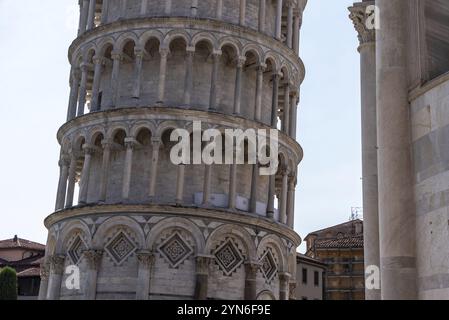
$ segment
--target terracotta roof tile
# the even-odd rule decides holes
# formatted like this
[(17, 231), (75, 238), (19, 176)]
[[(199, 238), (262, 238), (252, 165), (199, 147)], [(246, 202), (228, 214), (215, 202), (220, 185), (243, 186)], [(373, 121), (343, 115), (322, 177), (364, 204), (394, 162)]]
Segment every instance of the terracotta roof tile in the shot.
[(27, 240), (26, 239), (16, 238), (18, 239), (12, 238), (14, 239), (9, 239), (0, 241), (0, 249), (9, 249), (20, 248), (36, 250), (45, 250), (45, 245)]
[(40, 276), (40, 268), (29, 268), (17, 274), (18, 279), (19, 278), (26, 277), (33, 277)]
[(363, 248), (364, 243), (363, 240), (363, 236), (355, 236), (353, 237), (334, 238), (332, 239), (319, 239), (315, 241), (315, 244), (316, 248)]

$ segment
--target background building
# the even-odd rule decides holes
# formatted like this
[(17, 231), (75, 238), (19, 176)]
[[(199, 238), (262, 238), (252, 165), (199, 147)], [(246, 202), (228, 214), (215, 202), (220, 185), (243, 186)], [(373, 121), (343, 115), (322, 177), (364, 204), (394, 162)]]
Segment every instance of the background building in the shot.
[[(297, 167), (303, 156), (302, 149), (295, 139), (299, 89), (305, 75), (304, 65), (299, 57), (299, 33), (306, 0), (281, 1), (233, 0), (187, 1), (183, 0), (82, 0), (80, 4), (79, 33), (69, 50), (71, 92), (67, 120), (57, 134), (61, 146), (60, 173), (55, 212), (44, 221), (49, 231), (45, 264), (50, 269), (49, 277), (42, 279), (40, 299), (288, 299), (296, 282), (296, 249), (302, 240), (293, 230)], [(226, 129), (279, 129), (279, 171), (271, 177), (259, 175), (259, 164), (193, 165), (186, 160), (177, 166), (170, 161), (171, 133), (178, 128), (186, 129), (193, 138), (202, 132), (192, 128), (192, 121), (202, 121), (203, 130), (214, 128), (222, 133)], [(68, 265), (79, 265), (81, 272), (81, 290), (66, 289), (64, 270)], [(248, 150), (251, 146), (241, 143)]]
[[(362, 109), (363, 179), (365, 238), (365, 264), (380, 266), (381, 290), (366, 290), (367, 299), (449, 299), (449, 230), (448, 226), (449, 154), (449, 41), (449, 2), (445, 0), (387, 0), (367, 1), (356, 2), (350, 9), (350, 16), (358, 33), (360, 45)], [(377, 31), (372, 18), (377, 12), (378, 23)]]
[(324, 285), (327, 266), (326, 264), (318, 260), (302, 254), (297, 254), (297, 273), (296, 277), (297, 281), (296, 294), (296, 299), (301, 300), (324, 300), (325, 294), (325, 289)]
[(364, 283), (364, 257), (363, 234), (363, 222), (359, 219), (310, 233), (305, 239), (307, 243), (307, 251), (306, 255), (327, 264), (324, 287), (326, 300), (365, 300)]
[(27, 240), (19, 238), (16, 235), (14, 238), (0, 241), (0, 268), (8, 266), (16, 270), (18, 279), (18, 299), (37, 299), (40, 285), (40, 274), (41, 272), (40, 265), (44, 260), (45, 250), (45, 246), (41, 244)]

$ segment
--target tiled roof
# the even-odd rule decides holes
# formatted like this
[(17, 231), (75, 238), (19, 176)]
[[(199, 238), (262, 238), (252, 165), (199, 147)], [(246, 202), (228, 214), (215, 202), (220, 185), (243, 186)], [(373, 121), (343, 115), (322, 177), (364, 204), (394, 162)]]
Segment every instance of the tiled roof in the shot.
[(26, 277), (33, 277), (40, 276), (40, 268), (29, 268), (17, 274), (18, 279), (19, 278)]
[(45, 245), (40, 244), (38, 243), (23, 239), (19, 238), (12, 238), (14, 239), (1, 240), (0, 243), (0, 249), (10, 249), (19, 248), (35, 250), (45, 250)]
[(321, 248), (363, 248), (364, 243), (363, 240), (363, 236), (355, 236), (351, 237), (336, 238), (330, 239), (320, 239), (316, 240), (314, 244), (318, 249)]

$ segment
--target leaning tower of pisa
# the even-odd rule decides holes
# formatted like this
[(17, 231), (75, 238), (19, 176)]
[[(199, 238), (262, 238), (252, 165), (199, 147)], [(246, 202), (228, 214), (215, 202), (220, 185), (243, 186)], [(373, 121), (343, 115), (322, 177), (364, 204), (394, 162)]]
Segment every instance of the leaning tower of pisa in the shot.
[[(304, 155), (296, 139), (296, 124), (300, 85), (306, 73), (299, 57), (299, 33), (306, 0), (80, 0), (79, 34), (70, 47), (68, 55), (71, 66), (69, 103), (66, 123), (59, 130), (57, 136), (61, 149), (59, 164), (60, 172), (55, 212), (44, 220), (49, 232), (45, 262), (42, 268), (41, 299), (293, 299), (296, 280), (296, 249), (302, 240), (293, 230), (297, 167)], [(193, 133), (193, 121), (201, 122), (201, 129), (278, 129), (279, 163), (277, 174), (270, 176), (260, 176), (259, 164), (173, 164), (170, 157), (172, 131), (181, 128)], [(72, 278), (79, 273), (79, 287)]]

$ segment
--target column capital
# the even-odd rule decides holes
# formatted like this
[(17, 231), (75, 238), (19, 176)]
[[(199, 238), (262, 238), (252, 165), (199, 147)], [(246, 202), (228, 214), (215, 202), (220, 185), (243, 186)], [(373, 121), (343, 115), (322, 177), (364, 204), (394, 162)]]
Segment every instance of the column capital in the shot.
[(148, 269), (149, 269), (154, 265), (155, 261), (155, 256), (151, 251), (145, 250), (141, 250), (137, 252), (137, 257), (140, 264), (144, 267)]
[(257, 273), (259, 270), (261, 266), (261, 264), (260, 262), (252, 261), (248, 261), (246, 262), (245, 263), (245, 269), (247, 276), (247, 278), (254, 279), (257, 277)]
[(159, 50), (159, 55), (160, 53), (161, 57), (165, 57), (166, 58), (170, 52), (169, 48), (165, 47), (161, 47)]
[(80, 69), (82, 73), (83, 73), (87, 72), (93, 68), (93, 65), (90, 63), (86, 62), (82, 62), (80, 65)]
[(113, 141), (112, 141), (109, 139), (103, 139), (101, 142), (103, 149), (111, 149), (113, 145)]
[(91, 249), (87, 250), (86, 249), (83, 253), (88, 265), (88, 267), (92, 270), (98, 270), (103, 256), (103, 250)]
[(222, 55), (222, 50), (213, 50), (212, 52), (212, 56), (215, 58), (221, 57)]
[(51, 272), (56, 273), (54, 274), (62, 275), (64, 271), (64, 267), (66, 255), (54, 255), (49, 258), (49, 260), (51, 268)]
[(45, 263), (41, 263), (40, 268), (40, 274), (41, 280), (48, 280), (49, 275), (50, 271), (50, 263), (48, 262), (43, 262)]
[(120, 52), (116, 51), (112, 51), (111, 54), (111, 58), (112, 60), (116, 60), (121, 61), (123, 58), (123, 54)]
[(58, 163), (59, 167), (66, 167), (70, 166), (70, 163), (71, 157), (67, 155), (63, 155), (59, 161)]
[(93, 57), (93, 61), (94, 65), (102, 65), (102, 67), (105, 63), (105, 58), (101, 56), (97, 56), (97, 55)]
[(264, 72), (267, 68), (267, 65), (265, 63), (261, 63), (257, 66), (257, 70), (260, 71)]
[(353, 6), (348, 8), (350, 12), (349, 18), (351, 19), (358, 34), (358, 38), (361, 45), (368, 43), (375, 43), (375, 28), (368, 28), (367, 22), (375, 13), (375, 11), (371, 11), (367, 10), (369, 6), (374, 5), (374, 1), (363, 2), (355, 3)]
[(132, 149), (136, 146), (138, 142), (137, 141), (134, 137), (128, 137), (126, 138), (125, 138), (124, 142), (126, 149)]
[(238, 68), (242, 68), (246, 62), (246, 57), (244, 56), (239, 56), (237, 60), (237, 66)]
[(291, 274), (287, 272), (280, 272), (279, 275), (279, 280), (282, 282), (289, 282), (290, 278), (291, 278)]
[(88, 144), (84, 144), (82, 147), (83, 150), (85, 155), (91, 155), (95, 153), (95, 147), (92, 145)]
[(209, 267), (212, 262), (214, 259), (214, 257), (213, 256), (205, 255), (198, 255), (196, 258), (196, 273), (199, 274), (203, 274), (208, 275), (209, 273)]

